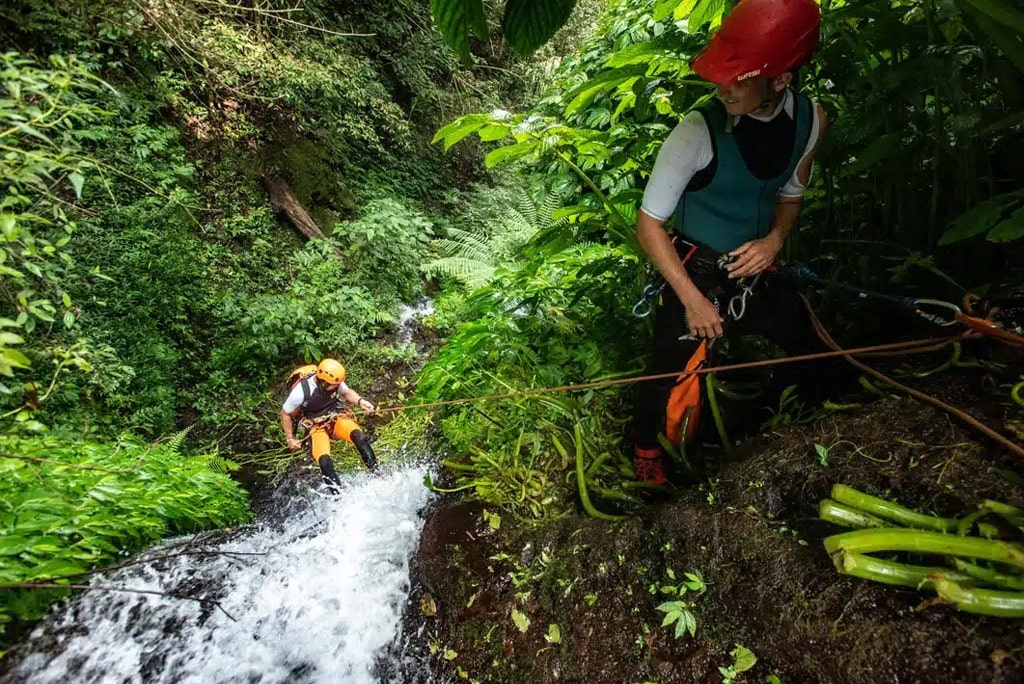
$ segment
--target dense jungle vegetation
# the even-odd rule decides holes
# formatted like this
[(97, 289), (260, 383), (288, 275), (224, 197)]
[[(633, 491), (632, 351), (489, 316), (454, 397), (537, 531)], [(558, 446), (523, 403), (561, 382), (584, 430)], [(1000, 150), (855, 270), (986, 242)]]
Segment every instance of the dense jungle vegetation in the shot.
[[(415, 353), (386, 343), (400, 306), (428, 293), (437, 303), (431, 324), (447, 341), (417, 379), (416, 399), (429, 402), (630, 376), (642, 371), (649, 322), (630, 315), (649, 273), (631, 232), (638, 202), (660, 145), (678, 117), (713, 93), (687, 66), (731, 4), (723, 0), (623, 0), (551, 3), (565, 10), (522, 16), (495, 3), (463, 3), (472, 17), (447, 15), (433, 2), (444, 40), (425, 3), (174, 0), (47, 3), (11, 0), (0, 11), (0, 146), (2, 150), (0, 371), (4, 433), (0, 438), (0, 585), (74, 575), (171, 532), (238, 523), (248, 515), (242, 490), (226, 475), (251, 453), (281, 447), (276, 420), (282, 381), (292, 367), (330, 352), (345, 360), (353, 387), (369, 387), (384, 367), (402, 367)], [(959, 301), (964, 292), (997, 293), (1021, 278), (1024, 229), (1024, 12), (1006, 0), (825, 0), (821, 50), (799, 80), (829, 111), (830, 129), (805, 201), (800, 231), (787, 243), (785, 258), (811, 264), (824, 275), (874, 289)], [(638, 506), (621, 446), (629, 440), (630, 390), (617, 388), (451, 407), (436, 414), (449, 456), (447, 489), (467, 491), (519, 518), (542, 522), (575, 510), (580, 494), (593, 514), (612, 503), (624, 514)], [(901, 314), (826, 297), (821, 308), (845, 342), (889, 340)], [(39, 616), (53, 595), (5, 592), (0, 622)], [(303, 206), (322, 237), (303, 239), (281, 197)], [(398, 432), (422, 428), (422, 415), (409, 411), (390, 424)], [(793, 404), (777, 409), (776, 421), (795, 420)]]
[[(516, 62), (499, 39), (477, 46), (485, 57), (476, 68), (461, 67), (417, 2), (232, 3), (201, 0), (45, 3), (7, 2), (0, 12), (0, 155), (3, 301), (0, 365), (2, 409), (0, 585), (75, 575), (170, 533), (240, 522), (248, 516), (244, 493), (228, 475), (247, 452), (273, 450), (284, 460), (276, 418), (284, 379), (292, 368), (329, 352), (345, 360), (353, 387), (367, 388), (383, 365), (402, 366), (416, 351), (375, 341), (393, 328), (400, 304), (414, 301), (428, 284), (419, 267), (440, 255), (432, 241), (449, 233), (501, 222), (521, 194), (514, 178), (493, 190), (477, 147), (446, 155), (430, 142), (435, 130), (454, 117), (502, 102), (524, 105), (546, 79), (548, 68), (598, 14), (598, 3), (587, 3), (535, 63)], [(12, 617), (35, 618), (53, 596), (7, 590), (0, 602), (0, 631)], [(274, 202), (281, 197), (302, 206), (322, 239), (305, 240)], [(452, 285), (452, 305), (437, 314), (441, 328), (456, 320), (463, 295)]]

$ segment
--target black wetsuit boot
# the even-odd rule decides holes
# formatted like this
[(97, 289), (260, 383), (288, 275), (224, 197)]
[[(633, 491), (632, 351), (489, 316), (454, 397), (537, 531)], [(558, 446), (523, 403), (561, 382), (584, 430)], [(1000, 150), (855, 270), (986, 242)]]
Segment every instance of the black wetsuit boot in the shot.
[(330, 456), (324, 455), (319, 460), (319, 466), (325, 482), (329, 490), (333, 493), (339, 492), (342, 488), (342, 484), (337, 474), (332, 460)]
[(378, 463), (375, 455), (365, 434), (360, 430), (354, 430), (351, 434), (352, 442), (356, 449), (365, 467), (372, 473), (378, 473)]

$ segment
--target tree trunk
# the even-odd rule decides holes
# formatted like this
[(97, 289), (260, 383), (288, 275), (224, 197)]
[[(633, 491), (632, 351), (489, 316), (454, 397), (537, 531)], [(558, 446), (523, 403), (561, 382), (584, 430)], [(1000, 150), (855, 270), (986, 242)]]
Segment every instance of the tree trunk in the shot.
[(263, 184), (270, 196), (271, 206), (276, 215), (283, 216), (301, 233), (309, 239), (322, 239), (326, 237), (306, 211), (301, 205), (285, 180), (276, 175), (268, 174), (262, 177)]

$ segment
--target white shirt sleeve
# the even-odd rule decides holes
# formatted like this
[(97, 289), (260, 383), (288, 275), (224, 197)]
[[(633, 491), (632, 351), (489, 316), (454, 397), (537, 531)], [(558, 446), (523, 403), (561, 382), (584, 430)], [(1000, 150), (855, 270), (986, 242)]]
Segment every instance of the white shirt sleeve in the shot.
[(303, 404), (304, 396), (300, 382), (295, 384), (285, 401), (281, 409), (283, 413), (291, 414)]
[(688, 113), (667, 137), (659, 152), (644, 193), (641, 210), (653, 218), (663, 221), (667, 220), (674, 212), (681, 196), (690, 181), (697, 172), (707, 167), (713, 161), (713, 148), (710, 135), (704, 118), (699, 111), (695, 110)]
[[(803, 153), (791, 177), (782, 188), (779, 194), (786, 197), (802, 197), (805, 187), (800, 181), (798, 177), (798, 169), (813, 151), (817, 142), (821, 131), (817, 101), (811, 100), (812, 111), (814, 114), (810, 132), (808, 136), (808, 140)], [(810, 172), (813, 174), (813, 165)], [(809, 181), (812, 176), (808, 176)]]

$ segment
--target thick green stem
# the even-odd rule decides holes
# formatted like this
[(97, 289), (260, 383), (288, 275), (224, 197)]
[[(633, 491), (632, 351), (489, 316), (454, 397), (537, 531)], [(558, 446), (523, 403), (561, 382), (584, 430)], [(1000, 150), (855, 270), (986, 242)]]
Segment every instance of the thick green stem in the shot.
[(998, 501), (985, 499), (980, 506), (981, 509), (998, 515), (1017, 525), (1024, 523), (1024, 511), (1020, 508)]
[(598, 456), (586, 469), (585, 475), (589, 478), (607, 461), (610, 455), (607, 452)]
[(857, 529), (868, 528), (880, 528), (891, 527), (891, 524), (883, 520), (830, 499), (824, 499), (819, 502), (819, 518), (843, 526)]
[(1015, 403), (1024, 408), (1024, 380), (1014, 385), (1011, 390), (1011, 397)]
[(942, 601), (951, 604), (961, 611), (998, 617), (1019, 618), (1024, 617), (1024, 592), (1012, 592), (965, 587), (956, 582), (936, 576), (932, 581), (933, 587)]
[(952, 561), (956, 569), (976, 580), (975, 584), (980, 583), (989, 584), (1001, 589), (1024, 590), (1024, 577), (1021, 577), (999, 572), (955, 557)]
[(911, 565), (875, 558), (861, 554), (841, 550), (831, 556), (836, 568), (840, 573), (885, 584), (918, 588), (931, 587), (931, 577), (941, 577), (968, 584), (972, 578), (966, 574), (942, 568)]
[(447, 459), (442, 461), (442, 465), (450, 470), (464, 472), (474, 472), (478, 469), (475, 465), (458, 463)]
[(869, 495), (842, 484), (834, 484), (831, 493), (832, 498), (841, 503), (872, 515), (899, 523), (905, 526), (942, 532), (954, 532), (957, 528), (957, 520), (926, 515), (883, 499)]
[(911, 375), (918, 378), (923, 378), (941, 372), (945, 371), (954, 366), (958, 365), (960, 362), (961, 346), (959, 342), (952, 343), (952, 352), (950, 358), (940, 365), (930, 370), (914, 372)]
[(962, 537), (934, 532), (903, 528), (897, 529), (869, 529), (852, 531), (830, 536), (823, 541), (829, 555), (841, 551), (863, 553), (898, 551), (956, 556), (994, 561), (1024, 569), (1024, 547), (1002, 541)]
[[(583, 509), (589, 516), (601, 519), (613, 521), (622, 520), (626, 516), (618, 516), (605, 513), (597, 509), (593, 504), (590, 499), (586, 481), (585, 470), (583, 461), (584, 443), (582, 433), (578, 422), (574, 427), (577, 489)], [(553, 444), (564, 458), (567, 454), (567, 450), (557, 437), (552, 435)]]
[(636, 498), (624, 492), (591, 485), (595, 493), (606, 499), (624, 502), (632, 504), (640, 504), (641, 502)]
[(716, 390), (713, 373), (708, 373), (705, 378), (705, 382), (710, 409), (726, 455), (732, 455), (732, 445), (726, 432), (723, 417), (717, 401)]

